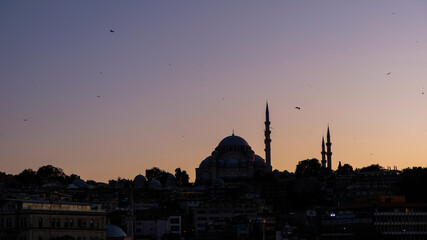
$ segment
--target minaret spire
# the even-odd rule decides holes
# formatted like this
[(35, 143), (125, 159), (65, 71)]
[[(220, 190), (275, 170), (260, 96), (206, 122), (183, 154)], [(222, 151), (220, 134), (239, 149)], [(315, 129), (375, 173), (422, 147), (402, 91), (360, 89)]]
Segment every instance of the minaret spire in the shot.
[(327, 140), (326, 144), (327, 150), (326, 154), (327, 156), (327, 167), (328, 169), (332, 169), (331, 160), (332, 162), (331, 155), (332, 157), (331, 146), (332, 144), (330, 140), (330, 133), (329, 126), (328, 124), (327, 135)]
[(323, 168), (326, 168), (326, 156), (325, 158), (326, 154), (325, 147), (324, 136), (322, 136), (322, 152), (321, 150), (322, 157), (321, 164)]
[(265, 141), (264, 139), (265, 147), (265, 156), (267, 172), (271, 172), (272, 171), (271, 160), (271, 149), (270, 142), (271, 144), (270, 133), (271, 135), (270, 127), (269, 114), (268, 101), (266, 104), (266, 111), (265, 130)]

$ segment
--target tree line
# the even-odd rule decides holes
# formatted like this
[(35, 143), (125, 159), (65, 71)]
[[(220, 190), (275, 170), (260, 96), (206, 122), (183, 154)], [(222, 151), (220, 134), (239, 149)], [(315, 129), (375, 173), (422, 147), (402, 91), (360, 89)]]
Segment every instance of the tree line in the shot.
[[(0, 183), (9, 182), (14, 182), (18, 185), (25, 186), (25, 187), (32, 186), (38, 186), (43, 185), (47, 183), (59, 183), (65, 185), (72, 184), (75, 179), (80, 179), (80, 176), (75, 174), (68, 175), (64, 173), (63, 169), (56, 167), (52, 165), (47, 165), (40, 167), (36, 172), (32, 169), (25, 169), (20, 173), (16, 175), (8, 174), (0, 171)], [(148, 182), (154, 179), (158, 180), (164, 185), (171, 174), (157, 167), (154, 167), (146, 170), (146, 178)], [(189, 180), (189, 176), (185, 170), (181, 170), (181, 168), (176, 168), (173, 176), (175, 177), (176, 185), (181, 186), (186, 186), (190, 185)], [(115, 182), (125, 180), (132, 184), (132, 180), (123, 179), (119, 177), (117, 180), (109, 180)], [(87, 180), (86, 183), (95, 185), (97, 182), (93, 180)]]

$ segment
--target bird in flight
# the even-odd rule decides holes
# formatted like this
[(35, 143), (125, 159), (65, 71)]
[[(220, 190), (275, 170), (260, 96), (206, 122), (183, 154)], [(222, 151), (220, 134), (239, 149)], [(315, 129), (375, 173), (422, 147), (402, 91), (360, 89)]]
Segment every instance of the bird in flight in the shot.
[(116, 32), (112, 29), (110, 29), (110, 32), (112, 33)]
[(97, 94), (97, 98), (100, 98), (99, 94), (98, 96)]
[(23, 119), (23, 121), (28, 121), (28, 119)]
[(295, 109), (300, 110), (301, 108), (297, 106), (298, 107), (294, 107)]
[(388, 72), (387, 74), (386, 72), (386, 75), (390, 75), (391, 73), (392, 72)]

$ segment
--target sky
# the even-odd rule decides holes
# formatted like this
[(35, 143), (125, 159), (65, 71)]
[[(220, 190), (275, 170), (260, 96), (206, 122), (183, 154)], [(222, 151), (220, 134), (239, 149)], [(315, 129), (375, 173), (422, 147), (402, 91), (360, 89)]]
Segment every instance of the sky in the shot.
[(233, 132), (246, 139), (256, 154), (264, 157), (264, 132), (265, 105), (268, 100), (272, 132), (272, 164), (274, 169), (293, 172), (299, 161), (321, 157), (321, 142), (329, 124), (332, 143), (332, 168), (336, 169), (339, 161), (360, 168), (372, 164), (401, 169), (414, 166), (427, 167), (427, 1), (238, 1), (23, 1), (2, 0), (0, 4), (0, 171), (12, 174), (50, 164), (63, 169), (66, 174), (76, 174), (87, 180), (106, 181), (120, 177), (131, 179), (155, 166), (173, 173), (177, 166), (188, 172), (192, 182), (195, 178), (195, 170), (203, 159), (210, 155), (221, 140)]

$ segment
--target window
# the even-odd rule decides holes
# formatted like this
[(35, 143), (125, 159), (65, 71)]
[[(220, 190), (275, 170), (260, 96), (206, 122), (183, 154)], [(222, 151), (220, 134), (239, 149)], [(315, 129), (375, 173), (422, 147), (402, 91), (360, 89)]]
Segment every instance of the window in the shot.
[(94, 220), (92, 219), (90, 219), (90, 228), (93, 228), (94, 226)]
[(6, 227), (8, 228), (12, 227), (12, 223), (11, 218), (7, 218), (6, 221)]
[(179, 229), (180, 231), (179, 226), (171, 226), (171, 231), (179, 231)]
[(51, 221), (51, 227), (55, 227), (55, 218), (52, 218)]
[(39, 217), (38, 220), (38, 228), (42, 228), (43, 226), (43, 218)]
[(100, 220), (96, 219), (94, 221), (94, 227), (97, 228), (99, 227), (99, 221)]
[(60, 218), (57, 218), (56, 221), (56, 227), (59, 228), (60, 226)]
[(27, 225), (27, 223), (26, 218), (20, 218), (20, 227), (26, 227)]
[(73, 226), (73, 219), (69, 219), (69, 227), (72, 228)]
[(171, 218), (171, 224), (179, 224), (179, 218)]
[(68, 228), (68, 219), (64, 219), (64, 228)]

